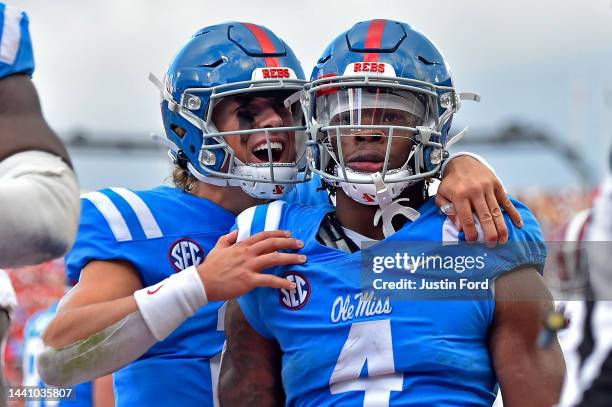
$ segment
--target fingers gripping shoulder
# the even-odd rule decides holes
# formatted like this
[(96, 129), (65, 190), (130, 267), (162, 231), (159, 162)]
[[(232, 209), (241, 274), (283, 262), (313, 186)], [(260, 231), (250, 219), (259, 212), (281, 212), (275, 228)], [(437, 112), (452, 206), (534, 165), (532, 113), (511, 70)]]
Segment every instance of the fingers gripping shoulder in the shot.
[[(523, 226), (520, 228), (514, 225), (508, 214), (504, 212), (504, 221), (508, 230), (508, 240), (516, 242), (544, 242), (544, 237), (539, 223), (528, 207), (518, 200), (511, 198), (511, 201), (523, 219)], [(444, 217), (442, 239), (443, 241), (454, 242), (460, 241), (465, 239), (462, 232), (454, 223), (450, 217), (441, 213), (436, 207), (431, 208), (436, 211), (439, 215)], [(477, 237), (476, 242), (485, 243), (485, 234), (482, 226), (477, 216), (474, 214), (474, 226), (477, 232)]]

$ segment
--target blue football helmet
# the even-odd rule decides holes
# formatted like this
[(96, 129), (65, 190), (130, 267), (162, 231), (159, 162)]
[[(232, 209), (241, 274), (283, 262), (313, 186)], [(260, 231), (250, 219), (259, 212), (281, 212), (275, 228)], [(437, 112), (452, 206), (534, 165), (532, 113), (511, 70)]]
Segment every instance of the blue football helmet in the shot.
[[(307, 153), (309, 169), (318, 174), (333, 186), (342, 188), (345, 193), (356, 201), (368, 205), (388, 204), (400, 194), (405, 187), (417, 181), (436, 176), (446, 155), (446, 146), (453, 115), (459, 109), (461, 99), (479, 100), (476, 94), (460, 94), (455, 91), (449, 68), (440, 52), (430, 40), (407, 24), (389, 20), (371, 20), (358, 23), (332, 41), (322, 54), (311, 75), (311, 82), (306, 86), (303, 103), (309, 140)], [(352, 167), (342, 152), (341, 143), (342, 137), (370, 136), (375, 134), (386, 140), (386, 153), (376, 158), (380, 161), (366, 172)], [(394, 140), (397, 144), (400, 139), (409, 139), (405, 162), (395, 169), (389, 165), (389, 156)]]
[[(163, 82), (151, 75), (151, 80), (160, 88), (162, 117), (171, 157), (180, 165), (184, 165), (192, 175), (204, 182), (225, 186), (239, 186), (250, 195), (263, 199), (280, 198), (298, 182), (297, 175), (300, 162), (304, 167), (305, 129), (299, 97), (306, 81), (301, 65), (289, 46), (267, 28), (248, 23), (230, 22), (202, 28), (186, 43), (171, 62)], [(235, 118), (236, 127), (222, 132), (222, 123), (214, 123), (214, 111), (226, 100), (233, 100), (237, 108)], [(266, 101), (283, 122), (258, 126), (256, 106), (260, 99)], [(240, 159), (227, 142), (230, 136), (239, 137), (250, 149), (245, 153), (251, 159)]]

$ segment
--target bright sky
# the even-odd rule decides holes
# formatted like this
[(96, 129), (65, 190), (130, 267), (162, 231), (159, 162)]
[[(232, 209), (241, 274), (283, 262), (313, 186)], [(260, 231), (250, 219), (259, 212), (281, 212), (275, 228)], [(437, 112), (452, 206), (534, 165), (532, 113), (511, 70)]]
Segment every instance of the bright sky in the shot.
[[(390, 18), (407, 22), (430, 37), (443, 52), (453, 71), (458, 89), (480, 92), (481, 104), (465, 104), (455, 123), (469, 126), (477, 133), (492, 131), (513, 119), (544, 128), (559, 137), (577, 142), (595, 170), (602, 171), (604, 159), (612, 137), (608, 124), (612, 113), (612, 0), (510, 0), (506, 1), (462, 0), (415, 1), (411, 0), (356, 0), (352, 1), (314, 0), (296, 2), (229, 0), (218, 1), (114, 0), (14, 0), (7, 3), (25, 9), (29, 14), (37, 64), (35, 79), (46, 115), (52, 126), (61, 132), (80, 128), (90, 131), (118, 131), (144, 135), (161, 129), (157, 91), (147, 80), (149, 71), (161, 75), (174, 54), (193, 32), (204, 26), (231, 20), (255, 22), (267, 26), (288, 43), (300, 58), (308, 75), (323, 48), (338, 34), (356, 22), (373, 18)], [(544, 162), (563, 167), (560, 163), (540, 152)]]

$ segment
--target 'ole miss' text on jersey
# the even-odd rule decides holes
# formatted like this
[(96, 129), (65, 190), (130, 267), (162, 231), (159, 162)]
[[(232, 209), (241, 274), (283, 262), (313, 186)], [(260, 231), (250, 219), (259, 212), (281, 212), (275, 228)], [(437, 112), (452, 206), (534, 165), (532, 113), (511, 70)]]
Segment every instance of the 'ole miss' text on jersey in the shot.
[[(497, 381), (487, 346), (487, 334), (493, 320), (495, 302), (491, 294), (480, 300), (448, 300), (410, 301), (391, 297), (377, 298), (362, 290), (360, 250), (352, 254), (322, 245), (316, 238), (321, 220), (334, 208), (327, 206), (312, 207), (276, 202), (248, 209), (237, 217), (240, 240), (263, 230), (283, 229), (291, 231), (293, 237), (304, 241), (305, 247), (298, 252), (307, 255), (308, 261), (302, 265), (274, 268), (267, 271), (295, 282), (297, 287), (292, 291), (258, 288), (237, 300), (249, 324), (264, 337), (278, 342), (282, 353), (282, 380), (288, 406), (491, 406), (497, 392)], [(395, 241), (457, 241), (465, 239), (449, 219), (438, 210), (431, 199), (420, 208), (420, 218), (414, 222), (407, 222), (402, 229), (378, 244)], [(496, 275), (525, 266), (543, 267), (546, 251), (539, 243), (530, 249), (493, 259)], [(525, 206), (514, 202), (526, 225), (521, 229), (514, 228), (506, 217), (510, 241), (543, 242), (539, 225)]]

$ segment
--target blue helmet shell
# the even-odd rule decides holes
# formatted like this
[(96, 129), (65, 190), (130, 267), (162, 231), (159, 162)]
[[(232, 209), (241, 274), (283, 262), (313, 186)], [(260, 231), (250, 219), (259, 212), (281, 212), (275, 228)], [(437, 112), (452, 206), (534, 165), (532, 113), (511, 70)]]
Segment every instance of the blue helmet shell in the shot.
[(199, 160), (202, 149), (209, 145), (217, 144), (214, 139), (203, 137), (203, 130), (179, 113), (188, 88), (201, 99), (196, 108), (190, 108), (191, 113), (204, 120), (207, 113), (214, 87), (224, 86), (225, 91), (235, 84), (235, 90), (249, 89), (254, 69), (270, 67), (284, 67), (292, 69), (299, 80), (305, 79), (301, 64), (289, 46), (268, 29), (254, 24), (235, 22), (228, 22), (203, 28), (196, 32), (177, 54), (171, 62), (164, 79), (164, 87), (173, 100), (162, 98), (161, 105), (162, 118), (167, 138), (177, 147), (177, 153), (189, 162), (202, 175), (207, 176), (209, 171), (220, 171), (227, 158), (227, 151), (221, 148), (212, 149), (208, 152), (214, 154), (213, 164), (206, 165)]
[[(453, 87), (450, 69), (441, 53), (432, 41), (406, 23), (389, 20), (371, 20), (358, 23), (332, 41), (323, 52), (311, 74), (311, 81), (324, 77), (342, 75), (349, 64), (364, 61), (388, 63), (393, 67), (397, 77), (422, 81), (436, 86)], [(442, 130), (442, 142), (445, 143), (450, 125), (450, 119)], [(373, 29), (374, 24), (378, 25), (378, 30)], [(442, 107), (438, 114), (442, 114)]]

